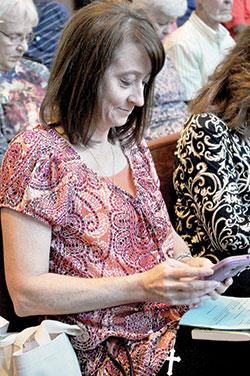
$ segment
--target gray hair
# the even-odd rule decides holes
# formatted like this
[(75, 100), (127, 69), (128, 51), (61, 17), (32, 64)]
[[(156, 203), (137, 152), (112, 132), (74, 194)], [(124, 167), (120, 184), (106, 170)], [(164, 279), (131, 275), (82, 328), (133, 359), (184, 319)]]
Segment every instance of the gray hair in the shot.
[(152, 14), (153, 13), (157, 10), (164, 12), (167, 16), (176, 18), (184, 15), (187, 9), (187, 0), (133, 0), (133, 5), (137, 8), (143, 9), (146, 13)]
[(10, 20), (10, 22), (13, 18), (13, 15), (18, 17), (19, 20), (26, 22), (31, 23), (32, 27), (34, 27), (38, 24), (39, 20), (37, 10), (33, 0), (1, 0), (0, 3), (0, 20)]

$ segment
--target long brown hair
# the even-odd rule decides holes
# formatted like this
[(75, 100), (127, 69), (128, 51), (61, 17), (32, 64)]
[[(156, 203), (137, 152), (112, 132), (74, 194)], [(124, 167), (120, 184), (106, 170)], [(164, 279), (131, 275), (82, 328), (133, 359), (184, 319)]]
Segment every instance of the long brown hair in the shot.
[(242, 137), (246, 138), (250, 136), (250, 25), (239, 35), (235, 46), (218, 66), (206, 85), (200, 90), (196, 98), (191, 102), (189, 106), (191, 113), (200, 113), (209, 112), (214, 114), (221, 118), (226, 124), (231, 129), (239, 132)]
[[(128, 142), (140, 139), (144, 132), (150, 113), (152, 101), (154, 78), (163, 66), (165, 56), (162, 44), (149, 20), (140, 11), (136, 11), (127, 1), (110, 0), (94, 2), (77, 11), (71, 18), (63, 31), (51, 73), (46, 94), (42, 104), (40, 113), (42, 121), (46, 123), (51, 122), (61, 125), (73, 144), (79, 141), (86, 145), (90, 141), (95, 129), (95, 111), (97, 103), (98, 91), (105, 71), (110, 65), (114, 59), (115, 53), (124, 41), (130, 41), (141, 44), (146, 50), (151, 61), (152, 69), (151, 76), (145, 88), (145, 103), (143, 107), (135, 107), (126, 124), (117, 130), (121, 135), (129, 133)], [(114, 139), (114, 133), (110, 132), (109, 138)], [(132, 128), (131, 132), (127, 131)]]

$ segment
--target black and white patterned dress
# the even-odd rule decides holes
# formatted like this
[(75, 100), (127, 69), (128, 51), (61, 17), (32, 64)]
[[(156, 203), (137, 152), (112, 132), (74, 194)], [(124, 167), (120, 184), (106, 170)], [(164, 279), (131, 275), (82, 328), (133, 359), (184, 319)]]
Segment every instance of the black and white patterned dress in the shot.
[(205, 113), (191, 116), (186, 123), (177, 144), (174, 178), (174, 185), (177, 195), (175, 208), (177, 232), (183, 237), (194, 255), (209, 257), (214, 262), (231, 255), (250, 253), (250, 138), (242, 140), (236, 132), (229, 129), (224, 122), (214, 115)]

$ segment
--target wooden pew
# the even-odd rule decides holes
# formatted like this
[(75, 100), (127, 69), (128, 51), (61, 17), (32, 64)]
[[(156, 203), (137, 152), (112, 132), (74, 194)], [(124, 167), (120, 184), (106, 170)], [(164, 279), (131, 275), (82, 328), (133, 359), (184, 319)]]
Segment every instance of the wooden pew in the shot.
[(174, 223), (174, 210), (173, 205), (175, 193), (172, 180), (174, 167), (174, 155), (176, 148), (177, 141), (179, 137), (180, 133), (176, 133), (153, 140), (149, 141), (148, 145), (152, 155), (155, 165), (160, 181), (160, 188), (168, 209), (169, 214), (173, 225)]

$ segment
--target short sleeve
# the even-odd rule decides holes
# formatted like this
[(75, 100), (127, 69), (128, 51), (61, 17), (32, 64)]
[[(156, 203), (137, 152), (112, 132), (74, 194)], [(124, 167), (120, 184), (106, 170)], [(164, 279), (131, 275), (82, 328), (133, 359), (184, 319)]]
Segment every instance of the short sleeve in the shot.
[(50, 225), (63, 225), (67, 222), (68, 212), (73, 195), (77, 173), (75, 174), (63, 163), (60, 154), (56, 153), (55, 148), (41, 141), (35, 131), (24, 132), (12, 140), (4, 157), (0, 172), (0, 206), (9, 208), (27, 215)]

